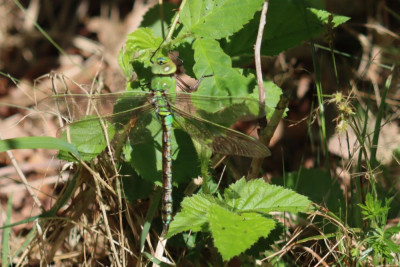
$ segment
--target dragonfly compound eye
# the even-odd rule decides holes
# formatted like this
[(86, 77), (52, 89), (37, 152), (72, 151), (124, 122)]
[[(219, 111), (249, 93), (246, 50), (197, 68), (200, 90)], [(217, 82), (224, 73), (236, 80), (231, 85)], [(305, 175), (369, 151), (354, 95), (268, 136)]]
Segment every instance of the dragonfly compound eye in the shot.
[(157, 60), (157, 64), (160, 65), (164, 65), (165, 63), (165, 59), (163, 58), (158, 58)]

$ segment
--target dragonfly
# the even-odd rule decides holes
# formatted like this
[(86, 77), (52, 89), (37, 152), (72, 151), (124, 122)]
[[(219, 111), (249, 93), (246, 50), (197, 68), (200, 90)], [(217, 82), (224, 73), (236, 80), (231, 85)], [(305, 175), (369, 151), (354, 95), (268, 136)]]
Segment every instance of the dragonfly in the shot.
[[(207, 96), (185, 92), (174, 92), (177, 82), (175, 75), (177, 68), (176, 64), (167, 56), (159, 56), (154, 62), (151, 58), (151, 71), (153, 75), (149, 91), (135, 91), (95, 95), (77, 94), (54, 95), (46, 99), (42, 105), (47, 107), (51, 106), (74, 119), (68, 126), (75, 126), (102, 121), (110, 122), (125, 131), (133, 131), (131, 142), (135, 144), (146, 142), (148, 119), (149, 115), (157, 121), (162, 132), (162, 186), (163, 190), (162, 205), (162, 215), (163, 228), (166, 232), (172, 220), (172, 150), (171, 137), (174, 128), (182, 129), (196, 142), (204, 149), (210, 149), (214, 153), (225, 155), (234, 155), (257, 158), (263, 158), (271, 155), (270, 150), (257, 139), (223, 125), (227, 122), (231, 124), (238, 119), (245, 120), (256, 119), (265, 116), (263, 104), (256, 99), (230, 96)], [(89, 131), (93, 130), (89, 127)]]

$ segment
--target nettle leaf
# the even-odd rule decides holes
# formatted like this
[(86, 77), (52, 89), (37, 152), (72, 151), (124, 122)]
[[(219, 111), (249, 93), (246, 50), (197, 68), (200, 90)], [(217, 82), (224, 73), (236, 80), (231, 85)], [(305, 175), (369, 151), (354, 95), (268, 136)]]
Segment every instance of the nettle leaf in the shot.
[(225, 191), (223, 200), (204, 194), (199, 194), (192, 197), (185, 198), (181, 204), (183, 208), (176, 215), (171, 223), (167, 238), (183, 231), (193, 230), (193, 232), (202, 231), (206, 232), (210, 231), (214, 240), (215, 245), (221, 254), (224, 260), (226, 260), (245, 251), (261, 237), (267, 237), (271, 230), (275, 228), (275, 223), (273, 219), (268, 218), (266, 213), (273, 211), (290, 211), (294, 212), (307, 210), (311, 202), (305, 197), (285, 188), (268, 184), (262, 179), (253, 180), (247, 183), (243, 177)]
[(323, 24), (329, 23), (330, 16), (332, 16), (332, 25), (334, 28), (348, 21), (350, 18), (345, 16), (335, 15), (332, 14), (324, 10), (321, 10), (313, 8), (309, 8), (308, 10), (317, 16), (321, 23), (325, 23)]
[(146, 28), (141, 28), (127, 35), (127, 40), (124, 49), (121, 49), (118, 56), (118, 60), (119, 64), (122, 69), (128, 80), (131, 79), (133, 71), (132, 68), (132, 62), (148, 67), (150, 66), (150, 59), (152, 55), (157, 49), (163, 41), (161, 37), (155, 37), (152, 29)]
[(213, 76), (204, 78), (201, 83), (197, 92), (202, 95), (217, 96), (234, 96), (236, 97), (247, 96), (249, 92), (249, 88), (253, 88), (252, 83), (255, 80), (251, 77), (246, 77), (241, 74), (238, 69), (232, 68), (232, 63), (230, 57), (223, 52), (217, 41), (210, 39), (197, 39), (193, 45), (195, 53), (194, 56), (196, 62), (193, 68), (197, 78), (199, 79), (204, 76), (213, 75)]
[[(149, 9), (143, 17), (143, 19), (140, 25), (141, 28), (146, 27), (144, 28), (149, 28), (154, 32), (154, 36), (161, 37), (162, 37), (162, 27), (164, 27), (164, 29), (165, 33), (168, 29), (168, 25), (167, 22), (170, 22), (176, 13), (177, 12), (173, 10), (176, 10), (177, 6), (171, 3), (165, 2), (161, 5), (161, 6), (158, 4)], [(162, 24), (160, 13), (160, 7), (161, 9), (162, 7), (163, 16), (163, 22)]]
[[(267, 25), (263, 36), (262, 53), (264, 55), (275, 55), (287, 49), (300, 44), (301, 42), (318, 36), (324, 31), (329, 20), (330, 13), (312, 8), (307, 7), (304, 2), (295, 0), (271, 0), (269, 3), (269, 8), (267, 16)], [(333, 27), (336, 27), (348, 19), (347, 17), (333, 15)]]
[(337, 181), (332, 181), (330, 174), (327, 171), (319, 169), (302, 169), (298, 172), (288, 173), (285, 178), (285, 183), (286, 187), (294, 190), (300, 194), (307, 196), (310, 200), (316, 203), (323, 203), (330, 211), (340, 213), (340, 211), (344, 209), (345, 199), (344, 201), (343, 191)]
[[(261, 51), (262, 55), (272, 56), (276, 55), (285, 50), (298, 45), (302, 42), (318, 36), (326, 30), (326, 26), (329, 22), (329, 15), (333, 16), (332, 26), (335, 28), (349, 19), (348, 17), (334, 15), (326, 11), (312, 8), (306, 2), (294, 0), (270, 0), (267, 15), (267, 23), (265, 27), (263, 38)], [(228, 39), (223, 39), (221, 45), (226, 53), (232, 57), (236, 57), (236, 61), (240, 60), (241, 58), (247, 62), (254, 57), (254, 44), (257, 37), (258, 26), (260, 19), (260, 12), (257, 12), (252, 20), (247, 24), (243, 28)]]
[(150, 50), (155, 51), (163, 41), (161, 37), (155, 37), (155, 36), (152, 29), (146, 28), (141, 28), (127, 35), (127, 40), (125, 44), (126, 48), (126, 52), (141, 52), (144, 50)]
[[(131, 131), (130, 135), (131, 147), (128, 151), (131, 165), (135, 170), (144, 180), (154, 182), (161, 186), (162, 176), (162, 127), (159, 119), (156, 115), (148, 113), (141, 116), (148, 116), (150, 120), (142, 119), (147, 125), (136, 125)], [(188, 134), (179, 129), (174, 129), (171, 136), (172, 158), (172, 174), (174, 178), (172, 183), (177, 184), (186, 181), (192, 177), (197, 177), (200, 173), (200, 167), (198, 163), (198, 157), (192, 141)]]
[(215, 204), (211, 206), (212, 212), (209, 217), (210, 228), (214, 241), (215, 246), (217, 247), (222, 256), (223, 260), (228, 260), (234, 256), (238, 255), (250, 247), (261, 237), (267, 237), (271, 230), (275, 228), (275, 221), (256, 213), (244, 213), (238, 214), (223, 208)]
[[(106, 121), (107, 120), (102, 120), (93, 116), (87, 116), (81, 120), (68, 124), (63, 132), (62, 131), (61, 139), (67, 141), (74, 145), (79, 152), (83, 161), (88, 161), (94, 158), (102, 152), (106, 148), (107, 144), (107, 140), (110, 141), (113, 139), (115, 132), (115, 127), (111, 124)], [(57, 158), (64, 160), (71, 161), (75, 162), (77, 160), (69, 154), (61, 150)], [(106, 139), (106, 134), (108, 135)]]
[(183, 63), (181, 67), (180, 65), (180, 69), (186, 74), (192, 77), (195, 77), (195, 74), (193, 72), (193, 67), (195, 63), (194, 58), (194, 51), (192, 47), (192, 39), (190, 43), (188, 39), (185, 39), (185, 41), (178, 44), (177, 45), (174, 49), (175, 50), (179, 53), (179, 57), (182, 61)]
[[(155, 146), (154, 144), (150, 143), (143, 143), (139, 144), (132, 145), (131, 162), (130, 160), (131, 165), (135, 170), (144, 180), (154, 182), (158, 181), (159, 183), (161, 180), (161, 159), (162, 161), (161, 153)], [(158, 184), (161, 185), (161, 183)]]
[[(147, 181), (156, 182), (161, 186), (162, 166), (161, 139), (162, 137), (161, 124), (154, 114), (150, 113), (140, 115), (137, 122), (130, 132), (130, 144), (132, 148), (130, 151), (130, 161), (131, 165), (142, 178)], [(172, 142), (176, 141), (173, 137), (171, 141)]]
[[(279, 103), (280, 97), (283, 93), (281, 88), (277, 86), (274, 82), (270, 81), (264, 81), (264, 85), (265, 93), (266, 91), (265, 97), (266, 115), (267, 119), (270, 119), (278, 103)], [(258, 91), (258, 84), (251, 95), (252, 98), (257, 99), (259, 98)], [(283, 117), (285, 117), (287, 113), (284, 113)]]
[(170, 226), (167, 237), (170, 237), (178, 233), (191, 230), (195, 232), (200, 231), (208, 221), (209, 207), (217, 202), (213, 197), (202, 194), (197, 194), (192, 197), (188, 197), (184, 199), (181, 203), (182, 210), (176, 214), (173, 221)]
[(126, 78), (127, 79), (129, 80), (133, 75), (134, 71), (131, 60), (132, 60), (133, 56), (133, 54), (129, 53), (123, 53), (125, 52), (121, 49), (118, 55), (118, 63), (122, 70)]
[[(277, 86), (274, 82), (270, 81), (264, 81), (264, 87), (266, 91), (265, 101), (265, 105), (269, 108), (267, 114), (267, 119), (271, 118), (274, 111), (276, 107), (280, 100), (280, 98), (282, 94), (283, 93), (281, 88)], [(284, 113), (283, 117), (285, 117), (287, 113)], [(257, 93), (258, 94), (257, 90), (253, 91)]]
[(172, 172), (174, 180), (174, 182), (180, 183), (181, 182), (185, 182), (189, 179), (193, 177), (197, 177), (200, 173), (200, 169), (199, 158), (196, 151), (194, 144), (192, 140), (188, 134), (182, 130), (178, 129), (174, 129), (173, 134), (175, 137), (177, 143), (175, 152), (176, 154), (175, 160), (173, 162), (173, 168)]
[(126, 163), (122, 163), (119, 171), (121, 175), (122, 180), (121, 181), (123, 192), (122, 197), (126, 199), (131, 203), (134, 203), (135, 200), (148, 198), (150, 194), (154, 191), (154, 183), (146, 180), (142, 179), (130, 165)]
[(238, 211), (255, 211), (265, 213), (273, 211), (305, 212), (309, 207), (311, 203), (308, 198), (288, 189), (266, 183), (262, 179), (252, 180), (246, 183), (245, 179), (241, 179), (227, 189), (224, 195), (227, 203), (229, 205)]
[(255, 12), (261, 8), (264, 0), (190, 0), (180, 12), (180, 20), (186, 29), (184, 32), (190, 32), (200, 37), (218, 39), (230, 36), (242, 28), (244, 24), (248, 23), (253, 17)]

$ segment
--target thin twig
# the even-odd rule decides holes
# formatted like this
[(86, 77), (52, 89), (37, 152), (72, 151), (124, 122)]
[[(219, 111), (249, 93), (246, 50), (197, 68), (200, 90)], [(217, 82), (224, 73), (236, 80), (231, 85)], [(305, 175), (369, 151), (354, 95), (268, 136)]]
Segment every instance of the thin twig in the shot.
[[(324, 261), (323, 261), (321, 257), (314, 251), (308, 247), (300, 245), (298, 245), (298, 247), (303, 249), (312, 255), (317, 259), (320, 261), (318, 262), (324, 266), (330, 266)], [(319, 264), (318, 266), (320, 266)]]
[(342, 237), (333, 247), (329, 249), (328, 253), (320, 259), (318, 263), (314, 265), (316, 267), (321, 265), (319, 264), (323, 264), (323, 262), (336, 248), (342, 241), (342, 240), (346, 238), (346, 236), (342, 236)]
[[(255, 52), (255, 64), (257, 77), (259, 100), (262, 104), (263, 109), (259, 112), (261, 112), (263, 116), (265, 112), (265, 92), (261, 63), (261, 47), (263, 34), (266, 23), (266, 16), (268, 9), (268, 0), (265, 0), (264, 2), (259, 25), (256, 43), (254, 48)], [(247, 179), (253, 178), (257, 177), (262, 163), (263, 159), (255, 158), (252, 162), (250, 168), (249, 175), (248, 173)], [(260, 122), (261, 131), (263, 131), (267, 124), (265, 116)], [(269, 143), (262, 143), (267, 146)]]
[(264, 2), (259, 25), (256, 43), (255, 46), (255, 60), (257, 79), (259, 95), (259, 101), (264, 104), (265, 102), (265, 89), (263, 83), (263, 77), (261, 65), (261, 47), (263, 34), (265, 25), (266, 25), (266, 16), (268, 9), (268, 0), (264, 1)]

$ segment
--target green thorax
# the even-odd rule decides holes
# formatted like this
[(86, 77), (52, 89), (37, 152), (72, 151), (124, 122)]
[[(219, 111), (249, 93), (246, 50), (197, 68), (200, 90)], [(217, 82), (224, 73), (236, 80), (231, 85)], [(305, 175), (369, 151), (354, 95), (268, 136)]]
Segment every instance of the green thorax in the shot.
[(153, 63), (152, 68), (152, 73), (155, 75), (152, 80), (151, 84), (151, 88), (155, 94), (153, 101), (157, 107), (159, 115), (164, 115), (169, 114), (168, 104), (166, 98), (165, 100), (164, 92), (166, 93), (173, 92), (175, 89), (176, 81), (173, 75), (176, 71), (176, 65), (168, 58), (160, 57)]
[(176, 71), (176, 65), (168, 58), (160, 57), (153, 63), (152, 68), (152, 73), (156, 76), (152, 79), (151, 86), (152, 90), (155, 91), (164, 91), (169, 92), (173, 90), (175, 90), (176, 81), (175, 80), (172, 76)]

